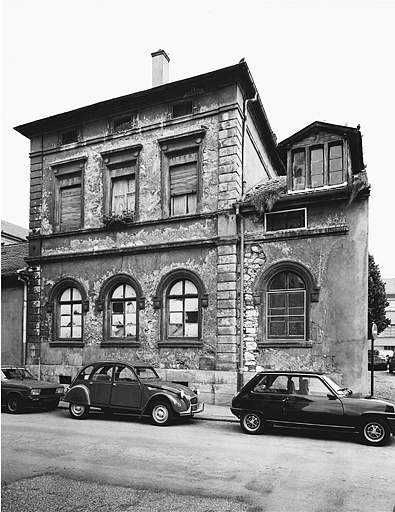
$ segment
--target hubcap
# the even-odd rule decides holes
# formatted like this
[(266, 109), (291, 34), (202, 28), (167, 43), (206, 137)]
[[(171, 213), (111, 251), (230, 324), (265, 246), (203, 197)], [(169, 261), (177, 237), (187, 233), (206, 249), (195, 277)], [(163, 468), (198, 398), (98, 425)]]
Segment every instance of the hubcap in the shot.
[(154, 413), (155, 419), (159, 422), (164, 422), (166, 421), (168, 417), (168, 413), (167, 409), (161, 406), (157, 407), (156, 406)]
[(15, 399), (11, 399), (8, 403), (9, 410), (13, 411), (13, 412), (17, 410), (18, 406), (18, 401)]
[(371, 423), (371, 424), (366, 425), (365, 430), (366, 436), (372, 441), (376, 442), (380, 441), (383, 437), (384, 435), (384, 431), (381, 425), (375, 423)]
[(245, 423), (248, 429), (252, 430), (256, 430), (259, 426), (259, 419), (257, 416), (253, 415), (246, 416)]
[(79, 404), (73, 404), (72, 409), (73, 409), (73, 413), (78, 416), (82, 415), (84, 411), (84, 406), (83, 406)]

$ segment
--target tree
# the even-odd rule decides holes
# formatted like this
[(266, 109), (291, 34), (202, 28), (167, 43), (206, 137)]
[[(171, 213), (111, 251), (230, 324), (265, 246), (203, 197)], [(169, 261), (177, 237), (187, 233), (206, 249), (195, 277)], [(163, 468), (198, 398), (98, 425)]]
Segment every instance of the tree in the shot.
[(371, 338), (371, 329), (374, 322), (377, 326), (378, 334), (384, 331), (387, 326), (391, 324), (391, 320), (386, 317), (385, 310), (389, 304), (386, 297), (385, 284), (382, 280), (380, 270), (378, 266), (375, 262), (373, 256), (369, 254), (369, 262), (368, 293), (368, 328), (369, 338)]

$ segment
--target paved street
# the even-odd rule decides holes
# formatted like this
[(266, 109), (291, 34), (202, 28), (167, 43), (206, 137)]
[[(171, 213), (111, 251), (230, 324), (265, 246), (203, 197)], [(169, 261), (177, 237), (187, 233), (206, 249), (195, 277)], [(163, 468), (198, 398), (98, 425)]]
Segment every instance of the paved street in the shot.
[(242, 433), (237, 422), (193, 420), (165, 428), (151, 426), (147, 421), (140, 421), (124, 416), (106, 420), (101, 413), (94, 413), (85, 421), (72, 420), (64, 408), (53, 412), (36, 412), (15, 416), (2, 414), (2, 512), (26, 511), (33, 512), (60, 511), (123, 511), (218, 512), (299, 511), (308, 512), (393, 511), (395, 503), (393, 469), (395, 441), (392, 437), (388, 448), (377, 448), (360, 445), (352, 436), (329, 434), (316, 435), (292, 431), (260, 436), (248, 436)]

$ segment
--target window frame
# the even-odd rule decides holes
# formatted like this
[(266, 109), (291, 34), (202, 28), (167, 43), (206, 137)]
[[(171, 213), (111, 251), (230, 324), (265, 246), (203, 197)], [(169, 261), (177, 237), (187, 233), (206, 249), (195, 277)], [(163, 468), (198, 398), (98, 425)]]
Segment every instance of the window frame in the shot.
[[(84, 224), (84, 175), (85, 165), (87, 158), (85, 155), (78, 158), (55, 162), (50, 165), (54, 178), (54, 192), (53, 207), (50, 214), (50, 219), (54, 232), (62, 233), (75, 231), (83, 228)], [(71, 229), (62, 229), (62, 191), (74, 187), (80, 187), (80, 219), (79, 226)]]
[[(46, 307), (47, 314), (50, 315), (52, 320), (51, 325), (51, 337), (50, 346), (61, 346), (84, 347), (84, 331), (85, 315), (89, 310), (89, 302), (86, 291), (78, 281), (72, 278), (66, 278), (55, 284), (50, 293)], [(60, 316), (60, 299), (62, 295), (68, 288), (72, 288), (77, 289), (81, 296), (81, 337), (75, 338), (60, 338), (60, 332), (61, 325)]]
[(142, 146), (143, 145), (139, 144), (123, 148), (101, 152), (101, 156), (104, 164), (103, 173), (104, 199), (103, 212), (105, 216), (109, 216), (116, 215), (113, 209), (113, 186), (114, 180), (129, 176), (134, 176), (134, 203), (133, 218), (138, 220), (139, 214), (139, 163)]
[[(203, 346), (203, 339), (204, 317), (203, 310), (208, 307), (208, 296), (203, 283), (199, 276), (193, 272), (185, 269), (179, 269), (162, 278), (157, 290), (157, 294), (153, 300), (154, 309), (160, 310), (160, 314), (161, 334), (159, 344), (160, 347), (181, 347), (179, 348), (199, 347)], [(169, 336), (169, 324), (170, 312), (168, 302), (169, 292), (176, 283), (183, 280), (191, 281), (197, 289), (198, 301), (198, 337), (179, 337)]]
[[(163, 218), (175, 218), (196, 215), (201, 212), (202, 192), (202, 150), (203, 142), (206, 130), (198, 130), (185, 134), (168, 137), (158, 140), (161, 152), (161, 169), (162, 191), (162, 212)], [(196, 211), (192, 213), (184, 213), (176, 215), (171, 215), (171, 204), (170, 159), (182, 154), (189, 152), (196, 152), (197, 180), (196, 203)]]
[[(265, 214), (264, 222), (264, 226), (265, 232), (270, 232), (268, 233), (287, 230), (296, 230), (305, 229), (308, 227), (307, 222), (307, 207), (303, 208), (300, 208), (267, 212)], [(296, 212), (303, 212), (303, 217), (304, 225), (299, 227), (291, 228), (289, 227), (281, 229), (269, 229), (268, 223), (269, 225), (268, 219), (275, 217), (276, 215), (280, 215), (289, 213), (293, 213)]]
[[(109, 278), (102, 286), (96, 305), (96, 309), (103, 314), (103, 339), (101, 345), (109, 347), (119, 346), (134, 347), (139, 347), (140, 343), (139, 339), (140, 311), (145, 308), (145, 297), (143, 297), (141, 287), (137, 281), (131, 276), (127, 274), (118, 274)], [(112, 323), (111, 300), (112, 294), (119, 285), (129, 285), (133, 288), (136, 295), (136, 336), (112, 337)]]

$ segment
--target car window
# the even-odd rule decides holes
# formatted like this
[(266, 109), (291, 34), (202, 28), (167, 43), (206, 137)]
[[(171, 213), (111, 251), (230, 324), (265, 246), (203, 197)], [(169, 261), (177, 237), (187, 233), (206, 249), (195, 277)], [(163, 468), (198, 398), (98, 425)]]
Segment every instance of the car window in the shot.
[(150, 367), (138, 367), (136, 368), (135, 369), (137, 374), (141, 380), (148, 380), (159, 379), (158, 375), (154, 369)]
[(112, 378), (113, 366), (112, 364), (106, 364), (98, 367), (93, 374), (91, 380), (94, 381), (111, 381)]
[(316, 377), (310, 377), (308, 378), (304, 379), (308, 381), (308, 388), (309, 392), (307, 393), (311, 396), (324, 397), (328, 396), (327, 395), (330, 391), (327, 387), (321, 380)]
[[(27, 369), (23, 368), (5, 368), (3, 369), (2, 370), (2, 380), (15, 379), (19, 379), (21, 380), (26, 379), (33, 380), (37, 380)], [(3, 377), (4, 374), (4, 379)]]
[(133, 371), (128, 367), (121, 365), (117, 365), (115, 368), (114, 377), (114, 381), (121, 382), (136, 382), (137, 378)]
[(90, 365), (82, 370), (78, 375), (76, 378), (76, 381), (88, 380), (91, 373), (93, 369), (93, 365)]
[(1, 380), (3, 381), (9, 379), (8, 372), (7, 370), (3, 370), (2, 368), (1, 373)]
[(258, 383), (253, 390), (254, 392), (275, 393), (286, 394), (288, 389), (289, 383), (289, 378), (285, 375), (265, 375)]

